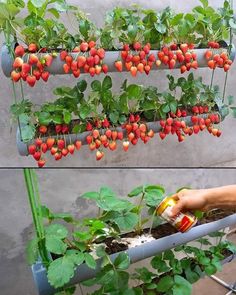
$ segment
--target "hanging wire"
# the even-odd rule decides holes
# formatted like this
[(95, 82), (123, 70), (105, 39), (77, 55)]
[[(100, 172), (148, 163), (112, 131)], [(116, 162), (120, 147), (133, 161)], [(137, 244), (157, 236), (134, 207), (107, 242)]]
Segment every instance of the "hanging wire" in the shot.
[[(230, 42), (228, 48), (228, 53), (230, 57), (232, 49), (232, 45), (233, 37), (232, 29), (230, 26)], [(228, 74), (228, 70), (225, 75), (225, 78), (223, 92), (223, 104), (225, 101), (225, 97), (227, 85)], [(230, 7), (233, 11), (234, 4), (234, 0), (231, 0), (230, 3)]]

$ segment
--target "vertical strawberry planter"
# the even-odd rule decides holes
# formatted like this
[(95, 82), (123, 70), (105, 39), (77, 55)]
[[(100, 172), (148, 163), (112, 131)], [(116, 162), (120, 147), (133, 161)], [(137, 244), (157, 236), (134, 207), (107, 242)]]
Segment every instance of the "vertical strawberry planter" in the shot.
[[(13, 66), (13, 60), (11, 56), (8, 51), (7, 45), (4, 45), (1, 50), (1, 64), (3, 72), (6, 77), (10, 77), (13, 69), (12, 64)], [(121, 51), (106, 51), (105, 56), (103, 62), (108, 66), (109, 72), (118, 72), (116, 66), (115, 68), (115, 63), (119, 58)], [(46, 71), (53, 75), (58, 75), (65, 74), (63, 67), (64, 62), (60, 59), (60, 50), (56, 56), (53, 60), (52, 64), (48, 67), (46, 67)], [(201, 48), (199, 49), (197, 48), (193, 51), (197, 54), (198, 68), (208, 67), (208, 62), (205, 57), (205, 55), (207, 48)], [(217, 53), (221, 54), (223, 52), (228, 52), (228, 44), (224, 41), (219, 42), (221, 47), (217, 49)], [(229, 58), (233, 62), (235, 58), (235, 48), (233, 44)], [(160, 66), (152, 68), (152, 70), (168, 69), (168, 66), (162, 63)], [(150, 54), (152, 54), (156, 57), (158, 54), (159, 50), (150, 50)], [(174, 69), (179, 69), (183, 63), (177, 62)], [(44, 58), (49, 53), (43, 53), (39, 54), (39, 58)], [(70, 54), (74, 59), (79, 54), (71, 52)], [(24, 57), (24, 61), (27, 61), (29, 55), (25, 54)], [(124, 68), (125, 72), (128, 70)], [(175, 52), (177, 51), (172, 51)]]
[[(49, 4), (35, 3), (28, 5), (26, 18), (20, 18), (19, 13), (25, 6), (24, 2), (17, 6), (8, 2), (1, 4), (3, 11), (11, 11), (11, 16), (3, 20), (1, 26), (5, 36), (5, 44), (1, 50), (1, 64), (4, 75), (12, 80), (14, 100), (11, 111), (18, 125), (17, 146), (20, 155), (32, 155), (40, 168), (47, 162), (44, 155), (49, 149), (56, 161), (71, 154), (83, 144), (88, 142), (90, 150), (96, 150), (96, 159), (101, 160), (104, 156), (104, 149), (116, 150), (117, 131), (119, 133), (118, 140), (123, 140), (123, 148), (126, 152), (131, 144), (136, 145), (140, 137), (145, 144), (158, 132), (162, 140), (170, 133), (177, 135), (179, 142), (184, 141), (185, 137), (206, 129), (215, 136), (220, 137), (221, 131), (213, 124), (218, 124), (230, 111), (234, 114), (233, 100), (231, 96), (225, 102), (226, 85), (229, 70), (235, 58), (235, 50), (232, 40), (236, 24), (232, 8), (228, 2), (224, 4), (224, 9), (215, 9), (209, 6), (207, 1), (202, 2), (188, 14), (174, 12), (167, 8), (159, 12), (150, 9), (118, 7), (107, 13), (103, 27), (99, 29), (79, 8), (57, 1)], [(150, 71), (166, 69), (170, 70), (179, 69), (182, 74), (191, 70), (195, 71), (206, 66), (213, 71), (210, 86), (204, 85), (200, 91), (197, 84), (203, 85), (201, 80), (195, 81), (195, 90), (193, 85), (194, 76), (190, 74), (187, 82), (180, 79), (175, 83), (174, 78), (168, 75), (170, 93), (163, 93), (160, 101), (157, 92), (153, 91), (154, 87), (149, 87), (144, 91), (141, 103), (134, 111), (130, 105), (124, 103), (124, 96), (119, 96), (120, 102), (116, 102), (107, 78), (104, 88), (96, 79), (91, 83), (93, 94), (97, 100), (91, 101), (90, 105), (85, 105), (91, 97), (87, 97), (83, 102), (84, 95), (81, 90), (79, 98), (72, 95), (74, 109), (66, 99), (66, 89), (60, 91), (65, 96), (53, 105), (43, 105), (41, 110), (35, 113), (31, 110), (37, 105), (25, 100), (23, 84), (33, 87), (40, 79), (47, 83), (50, 75), (72, 74), (75, 79), (85, 74), (95, 77), (102, 73), (106, 75), (112, 72), (122, 75), (122, 72), (129, 71), (132, 76), (149, 75)], [(210, 115), (217, 108), (221, 114), (221, 118), (201, 120), (191, 119), (193, 126), (186, 126), (184, 119), (181, 126), (180, 118), (186, 116), (186, 110), (192, 108), (190, 115), (209, 113), (198, 111), (207, 106)], [(60, 16), (65, 13), (73, 16), (78, 27), (74, 36), (60, 20)], [(216, 67), (226, 72), (223, 94), (213, 84)], [(91, 116), (95, 112), (95, 126), (83, 128), (78, 127), (76, 133), (69, 129), (69, 125), (75, 116), (83, 124), (90, 124)], [(136, 100), (142, 90), (133, 84), (128, 87), (125, 81), (122, 87), (125, 93), (127, 88), (133, 88), (128, 94), (130, 101)], [(148, 116), (133, 122), (133, 116), (149, 112)], [(66, 131), (47, 134), (47, 129), (54, 127)], [(177, 85), (184, 93), (183, 97), (175, 97)], [(160, 119), (169, 120), (170, 124), (163, 123)], [(156, 112), (155, 116), (150, 115), (150, 109)], [(47, 107), (55, 110), (50, 114)], [(191, 92), (197, 97), (191, 99)], [(109, 131), (105, 130), (108, 126), (113, 128)], [(51, 23), (47, 15), (54, 19)], [(102, 103), (103, 110), (98, 113)], [(161, 128), (156, 126), (160, 120)], [(207, 16), (207, 22), (201, 21)], [(92, 130), (92, 134), (83, 132)], [(59, 101), (59, 109), (55, 106)], [(175, 121), (172, 126), (171, 117)], [(130, 123), (138, 123), (130, 127)], [(68, 26), (74, 26), (69, 21)], [(83, 115), (79, 113), (83, 108)], [(20, 94), (16, 94), (19, 88)]]
[[(41, 205), (35, 172), (31, 169), (25, 169), (24, 172), (36, 234), (29, 244), (27, 251), (29, 260), (32, 265), (32, 270), (35, 282), (40, 295), (53, 294), (57, 291), (65, 290), (81, 282), (86, 286), (92, 286), (96, 284), (109, 285), (108, 281), (99, 281), (102, 277), (111, 271), (111, 277), (119, 275), (126, 276), (126, 283), (128, 289), (129, 273), (125, 272), (131, 264), (154, 256), (150, 265), (155, 268), (164, 263), (160, 255), (176, 264), (177, 259), (174, 253), (180, 251), (195, 254), (197, 260), (202, 267), (202, 271), (198, 273), (197, 280), (203, 275), (203, 269), (209, 275), (214, 273), (221, 268), (220, 259), (226, 258), (220, 251), (228, 249), (230, 253), (227, 261), (233, 258), (232, 254), (236, 253), (236, 247), (221, 238), (226, 234), (218, 231), (236, 223), (236, 215), (233, 211), (213, 213), (201, 221), (195, 227), (184, 233), (177, 232), (170, 224), (164, 223), (156, 215), (156, 207), (165, 197), (165, 191), (163, 187), (158, 185), (145, 185), (136, 187), (128, 194), (128, 198), (138, 198), (136, 206), (127, 199), (117, 197), (115, 193), (108, 187), (103, 187), (97, 192), (87, 192), (80, 197), (96, 202), (98, 209), (98, 216), (76, 220), (72, 215), (65, 213), (53, 213), (49, 208)], [(210, 243), (208, 239), (202, 237), (207, 236), (220, 237), (219, 242), (214, 245)], [(193, 240), (201, 244), (200, 248), (185, 244)], [(151, 222), (151, 227), (143, 227), (146, 222)], [(66, 224), (72, 225), (71, 232), (66, 228)], [(190, 288), (190, 283), (183, 278), (185, 284)], [(208, 246), (207, 250), (202, 250), (202, 245)], [(183, 265), (190, 257), (186, 255)], [(155, 228), (154, 223), (158, 221), (159, 225)], [(119, 283), (117, 288), (124, 288)], [(61, 223), (55, 223), (58, 218)], [(149, 213), (144, 215), (144, 210)], [(116, 288), (112, 283), (111, 288)], [(192, 283), (192, 279), (186, 277)]]
[[(130, 248), (124, 252), (130, 257), (131, 264), (140, 261), (154, 256), (165, 251), (187, 243), (206, 236), (211, 233), (225, 228), (229, 226), (235, 225), (236, 221), (236, 214), (235, 214), (217, 221), (197, 226), (188, 232), (183, 234), (182, 233), (178, 233), (158, 239), (154, 241), (148, 242), (134, 248)], [(49, 295), (54, 294), (55, 290), (48, 282), (46, 270), (41, 261), (39, 261), (32, 266), (32, 271), (35, 283), (37, 287), (39, 295)], [(68, 286), (72, 286), (79, 283), (89, 279), (93, 278), (100, 269), (100, 264), (98, 261), (98, 269), (92, 270), (84, 264), (80, 266), (76, 269), (75, 274), (68, 284)], [(225, 260), (225, 263), (232, 261), (235, 256), (234, 254)], [(112, 260), (113, 262), (118, 255), (118, 253), (110, 255), (111, 262)]]

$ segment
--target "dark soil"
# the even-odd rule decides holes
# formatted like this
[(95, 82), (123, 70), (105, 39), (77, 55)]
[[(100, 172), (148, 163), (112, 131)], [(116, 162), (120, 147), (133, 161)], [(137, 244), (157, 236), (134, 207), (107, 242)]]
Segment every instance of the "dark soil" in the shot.
[[(196, 226), (216, 221), (230, 215), (235, 214), (236, 210), (214, 210), (200, 220), (198, 222)], [(160, 238), (174, 234), (178, 232), (173, 226), (168, 223), (166, 223), (152, 229), (151, 234), (155, 239), (160, 239)], [(106, 245), (107, 246), (106, 251), (109, 255), (115, 253), (122, 251), (124, 251), (128, 249), (128, 245), (124, 243), (118, 241), (114, 238), (109, 238), (104, 241)], [(125, 234), (121, 235), (121, 238), (133, 238), (137, 236), (139, 236), (134, 232), (130, 232)], [(145, 234), (149, 233), (149, 229), (148, 228), (143, 230), (144, 231), (140, 234)]]

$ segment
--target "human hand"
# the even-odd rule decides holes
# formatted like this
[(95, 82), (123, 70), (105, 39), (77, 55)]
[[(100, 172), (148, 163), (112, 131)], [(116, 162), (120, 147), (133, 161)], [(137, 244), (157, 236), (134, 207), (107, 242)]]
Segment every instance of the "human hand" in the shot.
[(177, 193), (172, 196), (177, 202), (177, 203), (172, 209), (171, 214), (170, 212), (170, 217), (173, 217), (177, 215), (182, 211), (182, 212), (190, 210), (195, 210), (206, 211), (207, 209), (207, 205), (206, 190), (202, 189), (196, 190), (187, 189), (183, 189)]

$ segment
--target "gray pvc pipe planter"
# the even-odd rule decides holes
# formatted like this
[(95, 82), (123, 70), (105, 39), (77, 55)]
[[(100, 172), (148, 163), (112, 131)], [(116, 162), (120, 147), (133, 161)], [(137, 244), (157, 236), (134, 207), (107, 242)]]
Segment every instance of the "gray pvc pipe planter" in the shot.
[[(34, 140), (31, 141), (27, 143), (24, 143), (21, 139), (20, 132), (19, 128), (18, 128), (16, 136), (16, 140), (17, 146), (18, 151), (21, 156), (28, 156), (28, 147), (29, 145), (34, 143)], [(65, 135), (65, 138), (67, 142), (71, 142), (69, 141), (76, 142), (74, 141), (79, 140), (81, 141), (83, 145), (87, 145), (86, 138), (91, 132), (87, 131), (79, 134), (70, 134)], [(151, 129), (156, 133), (160, 132), (162, 128), (160, 125), (160, 121), (155, 121), (157, 122), (148, 122), (147, 125), (148, 129)], [(189, 126), (193, 125), (191, 121), (191, 116), (187, 116), (187, 117), (182, 118)], [(119, 127), (115, 130), (123, 132), (124, 136), (126, 135), (126, 130), (125, 130), (120, 127)], [(201, 117), (206, 118), (208, 114), (203, 114), (198, 117)], [(47, 139), (45, 138), (47, 137), (42, 137), (43, 140)], [(55, 138), (58, 136), (54, 135), (56, 136), (50, 136)], [(104, 130), (100, 130), (104, 132), (106, 131)]]
[[(210, 233), (217, 231), (229, 226), (236, 224), (236, 213), (220, 220), (205, 224), (197, 226), (193, 228), (189, 231), (185, 233), (178, 233), (158, 239), (124, 251), (129, 255), (131, 263), (134, 263), (156, 255), (164, 251), (200, 238), (209, 234)], [(32, 266), (32, 271), (34, 279), (39, 295), (50, 295), (55, 293), (55, 290), (48, 282), (46, 270), (41, 261), (40, 261)], [(93, 278), (100, 269), (101, 259), (97, 260), (98, 264), (97, 268), (94, 270), (88, 268), (86, 264), (81, 264), (75, 271), (75, 275), (66, 286), (72, 286), (78, 283), (88, 279)], [(113, 262), (119, 253), (113, 254), (109, 256)], [(227, 259), (226, 258), (225, 262), (231, 261), (232, 257), (231, 257)]]
[[(2, 69), (5, 76), (10, 77), (13, 61), (8, 51), (7, 45), (3, 45), (0, 56)], [(103, 62), (108, 65), (109, 72), (118, 72), (116, 69), (114, 64), (117, 59), (119, 59), (120, 51), (107, 51)], [(58, 55), (53, 61), (51, 65), (47, 70), (52, 74), (56, 75), (65, 74), (63, 70), (63, 66), (64, 62), (60, 60), (60, 55)], [(207, 62), (204, 56), (205, 52), (206, 52), (206, 48), (202, 49), (193, 49), (197, 54), (199, 67), (207, 67)], [(225, 41), (221, 41), (220, 43), (222, 51), (226, 51), (228, 46)], [(231, 53), (230, 57), (233, 62), (235, 58), (235, 48), (233, 44), (232, 46)], [(163, 64), (159, 67), (154, 67), (155, 70), (162, 69), (169, 69), (166, 65)], [(153, 53), (156, 57), (159, 50), (151, 50), (150, 53)], [(175, 68), (180, 68), (182, 64), (177, 62)], [(71, 53), (72, 56), (77, 56), (77, 53)], [(25, 60), (27, 60), (27, 53), (24, 57)], [(45, 55), (47, 53), (42, 53), (41, 56)]]

